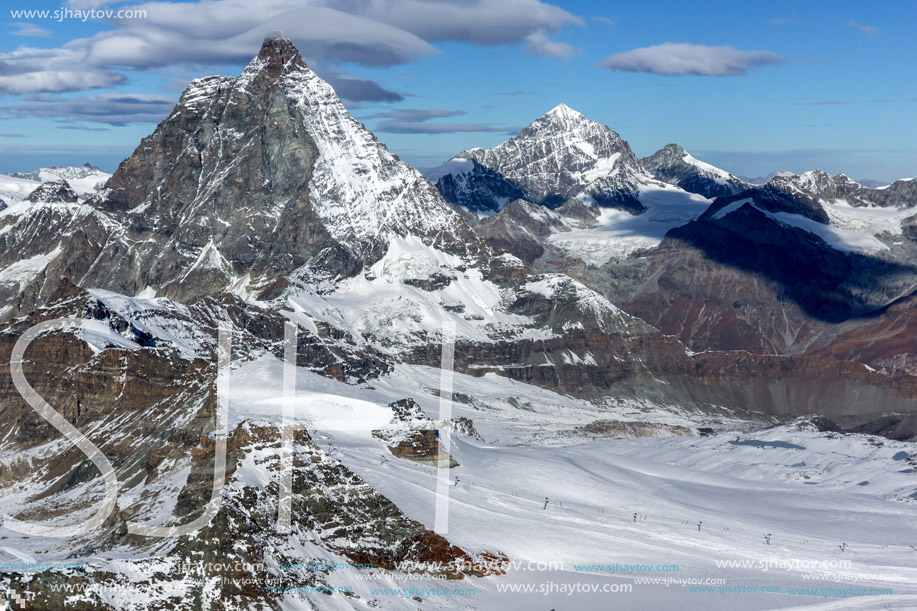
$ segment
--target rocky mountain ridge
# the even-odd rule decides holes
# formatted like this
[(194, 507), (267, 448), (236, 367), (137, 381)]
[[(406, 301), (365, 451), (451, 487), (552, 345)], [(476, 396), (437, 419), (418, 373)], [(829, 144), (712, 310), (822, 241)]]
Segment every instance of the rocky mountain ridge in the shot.
[(656, 179), (675, 185), (687, 191), (711, 198), (734, 195), (749, 188), (751, 185), (727, 172), (698, 160), (685, 151), (682, 147), (676, 144), (669, 144), (652, 155), (640, 160), (641, 165)]

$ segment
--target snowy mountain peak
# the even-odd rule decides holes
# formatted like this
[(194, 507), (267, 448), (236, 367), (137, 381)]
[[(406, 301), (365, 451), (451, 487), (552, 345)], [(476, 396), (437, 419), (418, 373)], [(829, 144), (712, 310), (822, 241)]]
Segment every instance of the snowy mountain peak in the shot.
[(747, 183), (754, 185), (761, 185), (765, 184), (776, 177), (788, 177), (797, 175), (793, 172), (784, 170), (770, 173), (764, 176), (754, 177), (740, 176), (739, 178)]
[(70, 187), (79, 195), (93, 194), (101, 188), (112, 175), (89, 163), (85, 163), (80, 166), (61, 166), (45, 167), (29, 172), (13, 172), (9, 174), (0, 174), (0, 199), (15, 201), (23, 199), (42, 183), (66, 180)]
[(27, 199), (31, 202), (50, 202), (73, 203), (78, 202), (78, 196), (65, 179), (51, 181), (44, 182), (31, 193)]
[(287, 35), (280, 30), (274, 30), (266, 35), (264, 39), (264, 43), (270, 42), (275, 42), (279, 44), (283, 44), (288, 45), (298, 52), (291, 40)]
[(844, 174), (833, 175), (821, 170), (814, 170), (800, 174), (778, 173), (765, 184), (787, 192), (803, 194), (825, 204), (833, 204), (840, 203), (855, 207), (872, 206), (906, 208), (912, 207), (917, 195), (917, 189), (906, 181), (898, 181), (880, 189), (874, 189), (863, 185)]
[(642, 159), (641, 163), (644, 169), (657, 179), (676, 185), (690, 192), (699, 194), (708, 198), (733, 195), (742, 191), (751, 186), (726, 171), (699, 160), (694, 157), (678, 144), (670, 143), (649, 157)]
[(570, 120), (588, 120), (583, 114), (575, 110), (563, 103), (562, 102), (544, 114), (542, 118), (546, 118)]
[(612, 141), (618, 146), (623, 142), (619, 135), (607, 127), (589, 119), (579, 112), (561, 103), (534, 121), (519, 134), (535, 135), (540, 133), (550, 137), (554, 134), (564, 134), (571, 140), (585, 140), (599, 134)]
[(339, 278), (352, 276), (384, 254), (387, 245), (395, 236), (415, 236), (426, 244), (461, 254), (475, 248), (474, 238), (464, 221), (417, 171), (403, 163), (350, 115), (330, 85), (311, 71), (288, 38), (272, 34), (239, 77), (208, 77), (192, 82), (169, 117), (121, 165), (93, 206), (128, 228), (122, 247), (130, 256), (119, 260), (100, 253), (107, 263), (93, 267), (88, 283), (132, 295), (151, 286), (158, 294), (183, 300), (226, 289), (249, 296), (269, 286), (282, 287), (283, 279), (305, 266)]
[[(535, 203), (556, 207), (572, 199), (640, 212), (643, 208), (636, 195), (640, 184), (654, 181), (646, 175), (627, 143), (609, 127), (593, 121), (562, 103), (537, 119), (517, 135), (491, 149), (472, 149), (461, 152), (454, 159), (474, 160), (493, 175), (463, 180), (474, 193), (464, 194), (455, 190), (454, 179), (446, 185), (445, 170), (435, 169), (429, 173), (449, 200), (474, 210), (498, 210), (508, 202), (521, 197)], [(483, 197), (484, 185), (493, 183), (493, 197)], [(516, 188), (507, 188), (507, 181)], [(468, 167), (462, 167), (466, 175)]]

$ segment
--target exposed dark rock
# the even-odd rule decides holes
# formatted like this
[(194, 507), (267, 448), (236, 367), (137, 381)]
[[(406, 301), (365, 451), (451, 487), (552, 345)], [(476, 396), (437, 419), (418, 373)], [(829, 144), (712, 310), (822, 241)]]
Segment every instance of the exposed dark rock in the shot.
[(57, 202), (70, 203), (74, 203), (78, 201), (78, 195), (65, 180), (58, 180), (43, 183), (29, 194), (27, 200), (31, 202), (44, 202), (53, 203)]

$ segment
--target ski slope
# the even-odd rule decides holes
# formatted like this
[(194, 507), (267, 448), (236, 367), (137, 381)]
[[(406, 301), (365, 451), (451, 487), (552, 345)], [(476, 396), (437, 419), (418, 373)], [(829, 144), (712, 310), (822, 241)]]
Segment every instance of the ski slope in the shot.
[[(917, 453), (907, 444), (866, 436), (847, 436), (820, 432), (807, 425), (786, 425), (754, 432), (740, 422), (705, 422), (722, 430), (717, 435), (612, 439), (577, 434), (576, 427), (598, 418), (674, 423), (700, 422), (698, 416), (595, 405), (494, 376), (475, 378), (457, 374), (453, 415), (472, 418), (484, 441), (453, 435), (450, 452), (461, 465), (450, 472), (448, 540), (469, 552), (505, 553), (511, 564), (507, 576), (465, 579), (460, 587), (474, 589), (473, 595), (421, 596), (423, 603), (395, 597), (392, 608), (506, 609), (510, 610), (615, 608), (638, 609), (910, 609), (917, 606), (917, 549), (910, 547), (917, 528)], [(434, 527), (437, 471), (431, 467), (393, 458), (369, 432), (392, 417), (386, 403), (411, 395), (436, 421), (438, 370), (408, 366), (372, 384), (372, 388), (355, 388), (311, 374), (300, 374), (296, 417), (307, 422), (320, 446), (389, 498), (411, 518)], [(231, 420), (278, 421), (280, 362), (267, 357), (241, 365), (233, 373)], [(372, 588), (451, 588), (457, 584), (395, 573), (342, 574), (340, 578), (368, 596)], [(611, 564), (644, 565), (644, 570), (601, 570)], [(891, 594), (857, 596), (871, 589), (891, 589)]]

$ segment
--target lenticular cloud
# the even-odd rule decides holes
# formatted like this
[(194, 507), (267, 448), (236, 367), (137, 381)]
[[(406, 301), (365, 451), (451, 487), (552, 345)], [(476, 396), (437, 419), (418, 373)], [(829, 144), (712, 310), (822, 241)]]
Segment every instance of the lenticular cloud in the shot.
[(747, 74), (748, 70), (766, 65), (785, 64), (787, 58), (771, 51), (755, 50), (746, 51), (738, 50), (730, 46), (710, 46), (681, 43), (665, 43), (660, 45), (635, 49), (613, 55), (600, 62), (599, 66), (623, 72), (636, 72), (665, 75), (739, 76)]

